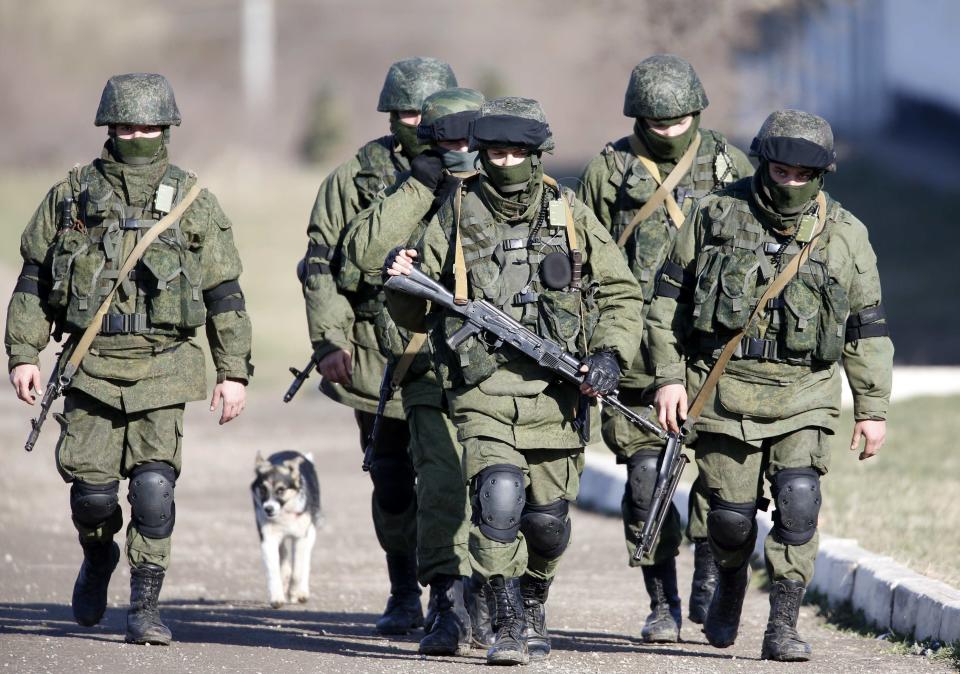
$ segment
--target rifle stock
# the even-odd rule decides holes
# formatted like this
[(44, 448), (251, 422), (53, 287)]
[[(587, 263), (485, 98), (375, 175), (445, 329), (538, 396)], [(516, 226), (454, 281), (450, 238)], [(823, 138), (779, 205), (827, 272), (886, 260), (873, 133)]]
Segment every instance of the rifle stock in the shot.
[(670, 506), (684, 469), (689, 460), (682, 451), (684, 436), (682, 430), (680, 434), (670, 433), (662, 457), (647, 518), (643, 526), (633, 557), (637, 561), (651, 552), (669, 512)]

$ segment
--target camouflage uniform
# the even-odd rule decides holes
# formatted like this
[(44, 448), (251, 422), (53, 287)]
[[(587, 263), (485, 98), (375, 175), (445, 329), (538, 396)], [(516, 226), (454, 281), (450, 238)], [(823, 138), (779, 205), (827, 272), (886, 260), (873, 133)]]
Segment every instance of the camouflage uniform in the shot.
[[(456, 438), (456, 430), (446, 413), (443, 391), (433, 369), (430, 345), (427, 341), (412, 362), (401, 383), (401, 399), (410, 430), (410, 452), (417, 478), (417, 553), (420, 583), (431, 586), (431, 603), (458, 609), (462, 606), (463, 578), (472, 574), (468, 551), (469, 513), (467, 491), (462, 469), (462, 448)], [(356, 265), (370, 286), (382, 287), (381, 272), (384, 260), (391, 250), (407, 241), (420, 223), (429, 221), (445, 198), (457, 188), (466, 174), (445, 170), (435, 192), (408, 173), (386, 190), (384, 198), (354, 218), (342, 244), (347, 263)], [(465, 139), (468, 117), (476, 115), (483, 101), (483, 95), (471, 89), (451, 88), (432, 94), (424, 100), (420, 130), (421, 140), (436, 139), (436, 128), (456, 114)], [(396, 329), (387, 314), (377, 324), (378, 340), (389, 347), (391, 360), (396, 363), (415, 334), (405, 329)], [(450, 654), (456, 652), (457, 639), (432, 637), (428, 634), (421, 643), (421, 653)], [(428, 631), (447, 634), (443, 624), (427, 625)], [(461, 636), (470, 637), (470, 629), (461, 629)], [(441, 622), (447, 619), (442, 611), (437, 614)], [(462, 628), (470, 628), (470, 620), (465, 620)], [(482, 641), (482, 635), (474, 634), (475, 641)], [(457, 601), (444, 601), (449, 594)], [(431, 152), (439, 165), (436, 149)], [(481, 625), (472, 625), (478, 632)], [(459, 615), (449, 619), (461, 620)]]
[[(767, 569), (774, 586), (771, 626), (775, 607), (795, 609), (813, 573), (818, 541), (816, 525), (820, 501), (819, 480), (829, 467), (829, 440), (839, 419), (841, 362), (853, 390), (855, 419), (885, 419), (889, 401), (893, 349), (880, 306), (881, 292), (875, 256), (864, 225), (823, 191), (825, 213), (821, 213), (816, 200), (824, 170), (833, 170), (833, 138), (829, 125), (819, 117), (798, 111), (779, 111), (770, 116), (751, 147), (762, 159), (757, 176), (745, 178), (700, 201), (692, 227), (682, 230), (668, 258), (682, 273), (667, 277), (649, 312), (649, 339), (657, 386), (685, 381), (690, 396), (699, 390), (723, 343), (744, 325), (762, 293), (787, 261), (798, 253), (817, 216), (825, 216), (825, 226), (795, 278), (769, 303), (766, 315), (748, 333), (707, 403), (698, 423), (697, 463), (710, 494), (709, 537), (721, 568), (720, 583), (704, 628), (711, 643), (727, 647), (735, 637), (749, 559), (756, 533), (753, 518), (759, 504), (763, 508), (762, 475), (769, 480), (776, 505), (773, 529), (765, 543)], [(769, 161), (815, 168), (803, 203), (786, 213), (764, 175)], [(765, 637), (763, 658), (807, 659), (810, 648), (796, 637), (796, 611), (789, 626)], [(786, 628), (792, 631), (791, 655), (773, 652), (770, 639), (780, 639)], [(800, 187), (779, 187), (783, 194)]]
[[(600, 351), (613, 351), (623, 368), (633, 361), (641, 337), (641, 293), (607, 231), (572, 193), (545, 182), (538, 154), (553, 147), (540, 105), (528, 99), (506, 98), (485, 103), (474, 126), (471, 148), (481, 150), (482, 175), (464, 180), (458, 200), (456, 193), (442, 203), (436, 215), (413, 237), (425, 272), (454, 288), (453, 246), (458, 228), (463, 247), (469, 297), (489, 300), (526, 325), (582, 357)], [(543, 620), (543, 603), (571, 531), (566, 508), (578, 493), (584, 442), (574, 425), (580, 394), (576, 387), (556, 380), (537, 365), (510, 349), (489, 350), (479, 338), (471, 338), (452, 354), (443, 339), (459, 327), (459, 319), (434, 312), (424, 317), (424, 303), (392, 292), (386, 295), (396, 322), (412, 330), (429, 328), (452, 418), (464, 449), (465, 478), (469, 479), (474, 512), (470, 543), (475, 570), (493, 584), (497, 599), (497, 641), (488, 653), (488, 662), (521, 662), (526, 660), (525, 618), (515, 614), (521, 574), (524, 579), (523, 602), (538, 617), (537, 632), (542, 656), (550, 651)], [(543, 137), (526, 162), (527, 178), (517, 185), (500, 183), (483, 150), (493, 143), (480, 135), (484, 117), (526, 125), (525, 138)], [(566, 202), (583, 260), (582, 292), (566, 283), (548, 285), (540, 271), (545, 258), (570, 260), (570, 240), (563, 215)], [(525, 145), (508, 137), (503, 146)], [(501, 176), (516, 172), (503, 168)]]
[[(342, 253), (342, 242), (353, 217), (379, 200), (409, 167), (409, 160), (422, 148), (410, 140), (410, 129), (397, 120), (397, 111), (419, 110), (426, 95), (457, 84), (448, 64), (433, 58), (411, 58), (391, 65), (379, 99), (378, 111), (391, 113), (392, 134), (366, 143), (353, 158), (336, 168), (320, 185), (307, 230), (309, 241), (301, 276), (310, 338), (317, 360), (342, 349), (352, 353), (352, 378), (349, 386), (323, 381), (320, 389), (331, 399), (354, 408), (359, 428), (361, 449), (370, 433), (379, 397), (381, 379), (392, 345), (383, 339), (400, 339), (385, 310), (379, 282), (370, 283)], [(393, 605), (399, 595), (411, 612), (419, 614), (419, 589), (416, 583), (416, 548), (417, 532), (414, 470), (408, 453), (409, 431), (399, 399), (387, 404), (371, 474), (374, 485), (372, 512), (377, 539), (386, 554), (391, 580)], [(407, 630), (390, 620), (377, 626), (381, 632), (390, 633)], [(423, 617), (413, 617), (409, 621), (419, 624)]]
[[(212, 194), (204, 189), (175, 224), (150, 245), (130, 276), (122, 282), (100, 330), (66, 394), (56, 458), (61, 477), (71, 484), (73, 519), (87, 558), (109, 559), (122, 519), (117, 500), (118, 480), (131, 478), (132, 520), (127, 528), (127, 558), (133, 568), (157, 570), (160, 581), (169, 563), (174, 514), (173, 489), (180, 472), (184, 403), (206, 397), (203, 351), (192, 339), (198, 328), (205, 328), (219, 382), (229, 378), (246, 383), (253, 370), (250, 360), (251, 328), (238, 282), (241, 267), (229, 220)], [(50, 190), (28, 224), (21, 239), (22, 271), (8, 309), (5, 342), (10, 367), (36, 363), (52, 332), (68, 334), (64, 353), (68, 355), (116, 280), (118, 270), (143, 233), (175, 205), (196, 182), (196, 176), (168, 163), (165, 141), (147, 163), (132, 164), (118, 161), (117, 138), (109, 139), (100, 158), (73, 170)], [(140, 124), (168, 126), (180, 122), (169, 84), (159, 75), (133, 74), (117, 76), (108, 81), (97, 117), (97, 125)], [(164, 484), (164, 502), (158, 506), (149, 487)], [(82, 624), (95, 624), (100, 618), (94, 615), (77, 615)]]
[[(684, 219), (675, 223), (664, 202), (635, 226), (621, 246), (632, 271), (640, 283), (645, 300), (644, 317), (649, 308), (665, 257), (680, 228), (688, 226), (694, 203), (716, 189), (754, 172), (746, 156), (716, 131), (699, 128), (699, 114), (709, 103), (694, 69), (682, 58), (661, 53), (644, 60), (633, 70), (625, 96), (624, 115), (636, 119), (634, 133), (609, 144), (586, 167), (577, 193), (618, 242), (631, 222), (678, 163), (679, 158), (698, 133), (700, 142), (692, 165), (671, 193)], [(664, 568), (644, 572), (658, 618), (670, 620), (657, 612), (659, 591), (651, 587), (660, 575), (669, 587), (676, 587), (674, 561), (681, 541), (680, 518), (673, 506), (652, 552), (640, 561), (633, 557), (652, 493), (657, 460), (664, 443), (653, 435), (632, 425), (621, 415), (605, 409), (602, 429), (605, 442), (616, 455), (618, 463), (626, 464), (628, 479), (622, 503), (622, 512), (629, 565)], [(697, 544), (690, 616), (693, 621), (701, 623), (711, 596), (714, 572), (706, 537), (707, 500), (700, 480), (696, 480), (689, 499), (687, 536)], [(619, 398), (641, 413), (652, 403), (653, 372), (646, 335), (636, 360), (621, 381)], [(692, 114), (691, 130), (667, 157), (645, 143), (645, 138), (656, 139), (643, 120), (681, 118)], [(648, 640), (675, 641), (679, 623), (651, 632), (652, 624), (645, 626), (644, 635)], [(655, 178), (638, 158), (638, 153), (655, 162), (659, 175)], [(674, 607), (679, 613), (679, 596), (669, 592)]]

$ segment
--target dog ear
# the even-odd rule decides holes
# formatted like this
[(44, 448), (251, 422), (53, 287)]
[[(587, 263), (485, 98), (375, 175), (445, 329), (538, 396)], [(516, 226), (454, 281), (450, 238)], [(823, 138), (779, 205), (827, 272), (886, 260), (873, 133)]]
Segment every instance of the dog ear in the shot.
[(304, 460), (303, 455), (298, 455), (284, 462), (285, 466), (289, 469), (291, 477), (295, 485), (299, 488), (301, 477), (300, 467)]
[(272, 467), (271, 461), (264, 459), (260, 451), (258, 449), (255, 459), (255, 468), (256, 472), (262, 474), (268, 472)]

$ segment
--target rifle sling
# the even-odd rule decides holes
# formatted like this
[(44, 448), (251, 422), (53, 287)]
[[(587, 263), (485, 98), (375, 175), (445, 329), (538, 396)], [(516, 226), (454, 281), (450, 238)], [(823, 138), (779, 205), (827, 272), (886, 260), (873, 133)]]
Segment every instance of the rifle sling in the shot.
[(79, 369), (80, 364), (100, 330), (103, 317), (108, 311), (117, 290), (152, 242), (164, 231), (174, 224), (179, 219), (200, 193), (201, 188), (195, 183), (182, 200), (166, 215), (148, 230), (143, 235), (125, 260), (117, 274), (117, 279), (79, 340), (61, 375), (61, 379), (68, 384)]
[(391, 375), (391, 387), (395, 390), (399, 388), (403, 380), (414, 360), (426, 341), (427, 335), (424, 333), (414, 333), (396, 364)]
[(825, 227), (827, 207), (825, 198), (821, 191), (817, 197), (818, 214), (816, 228), (811, 239), (777, 276), (762, 295), (744, 328), (732, 337), (725, 345), (689, 408), (687, 417), (683, 425), (683, 432), (688, 433), (692, 430), (704, 407), (743, 337), (766, 312), (768, 301), (781, 293), (786, 286), (796, 275), (800, 267), (809, 256), (813, 246)]
[(689, 171), (696, 157), (701, 141), (701, 136), (698, 131), (695, 137), (674, 168), (662, 182), (659, 170), (654, 162), (647, 154), (646, 150), (634, 133), (629, 138), (631, 148), (644, 167), (659, 184), (658, 188), (651, 197), (637, 212), (618, 239), (617, 244), (621, 247), (625, 246), (634, 230), (641, 222), (649, 217), (661, 204), (665, 203), (669, 214), (676, 228), (680, 228), (684, 221), (683, 213), (673, 197), (672, 192), (682, 179)]

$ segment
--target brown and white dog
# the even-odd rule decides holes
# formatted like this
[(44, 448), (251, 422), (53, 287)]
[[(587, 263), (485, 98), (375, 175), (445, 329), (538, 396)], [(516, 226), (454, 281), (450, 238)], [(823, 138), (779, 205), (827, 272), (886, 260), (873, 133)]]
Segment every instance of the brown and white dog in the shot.
[(270, 605), (277, 609), (285, 603), (305, 603), (309, 597), (309, 579), (311, 555), (316, 536), (316, 526), (321, 517), (320, 490), (311, 455), (306, 455), (293, 451), (280, 451), (264, 459), (258, 451), (255, 464), (256, 478), (251, 485), (256, 522), (261, 542), (261, 551), (266, 570)]

